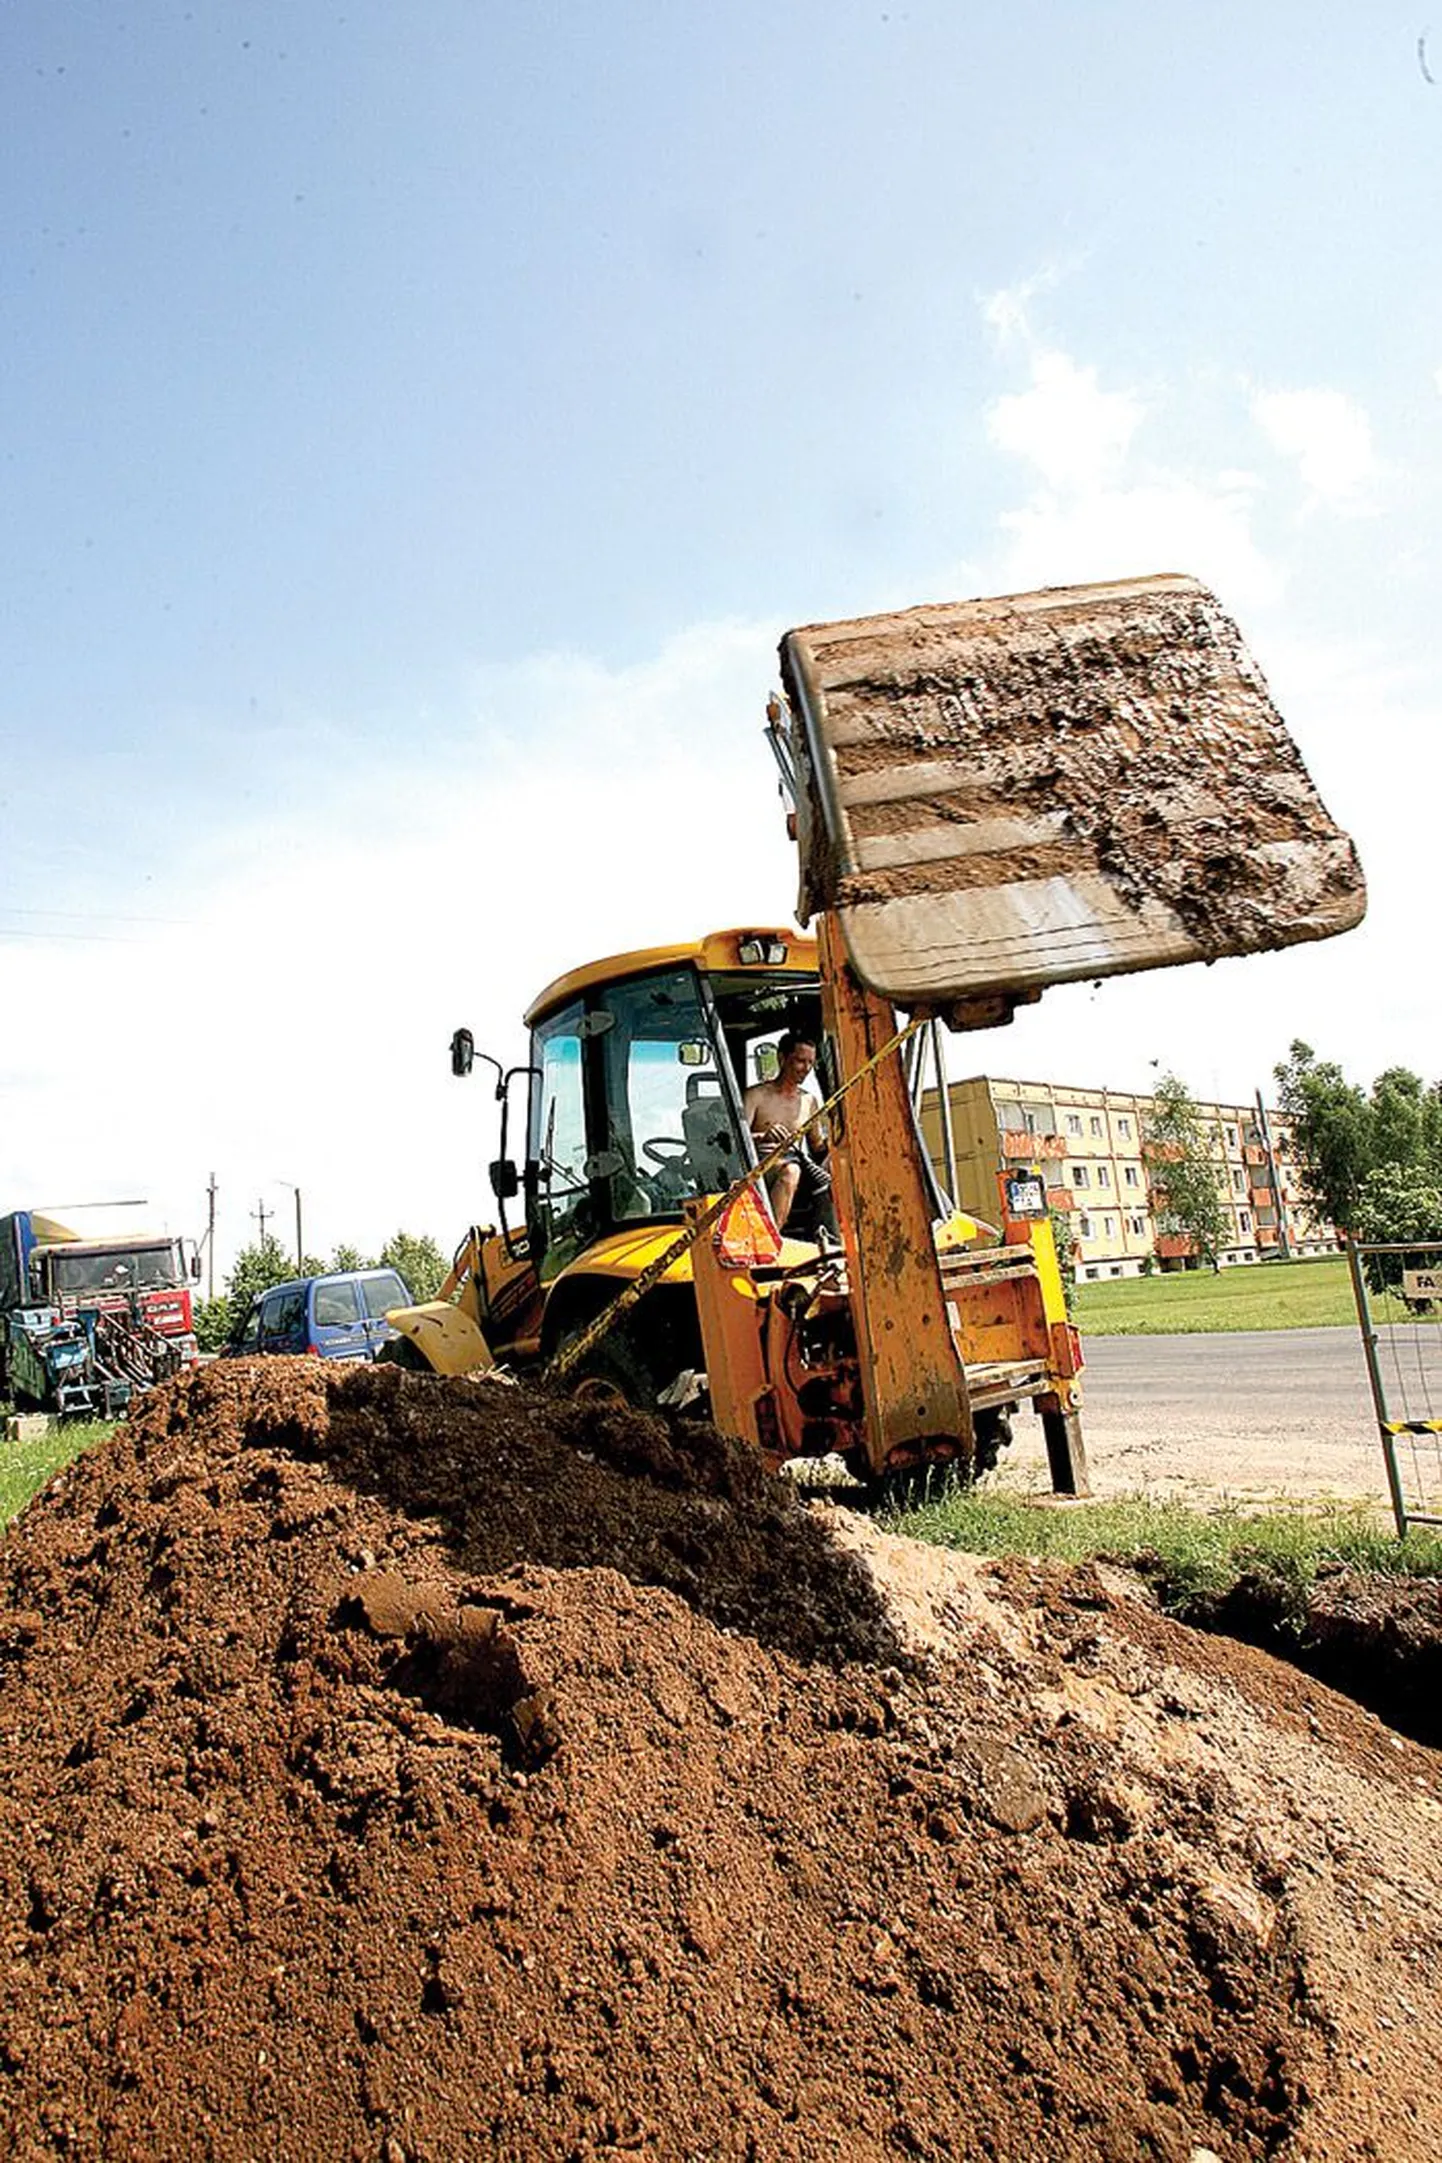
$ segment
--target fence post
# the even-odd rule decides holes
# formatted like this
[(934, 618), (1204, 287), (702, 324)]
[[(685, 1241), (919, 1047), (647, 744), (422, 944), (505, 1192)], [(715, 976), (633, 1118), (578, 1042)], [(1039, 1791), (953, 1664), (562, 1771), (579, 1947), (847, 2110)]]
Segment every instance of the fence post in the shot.
[(1389, 1415), (1377, 1352), (1377, 1337), (1372, 1321), (1362, 1262), (1362, 1249), (1348, 1234), (1345, 1244), (1374, 1409), (1383, 1448), (1388, 1482), (1398, 1537), (1405, 1538), (1408, 1530), (1408, 1519), (1396, 1461), (1396, 1438), (1390, 1431)]

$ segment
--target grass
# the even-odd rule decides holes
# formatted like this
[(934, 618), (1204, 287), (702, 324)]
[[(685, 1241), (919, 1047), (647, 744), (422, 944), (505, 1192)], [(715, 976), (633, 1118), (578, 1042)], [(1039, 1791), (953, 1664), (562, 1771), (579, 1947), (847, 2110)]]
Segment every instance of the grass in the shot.
[[(1355, 1325), (1356, 1315), (1347, 1263), (1342, 1256), (1303, 1261), (1230, 1267), (1218, 1273), (1204, 1269), (1077, 1285), (1073, 1300), (1073, 1317), (1084, 1336), (1244, 1331)], [(1378, 1316), (1406, 1315), (1400, 1303), (1389, 1296), (1373, 1301)]]
[(0, 1527), (8, 1524), (42, 1486), (84, 1450), (112, 1432), (117, 1422), (73, 1422), (26, 1441), (0, 1439)]
[(1319, 1575), (1339, 1567), (1372, 1576), (1442, 1578), (1442, 1537), (1412, 1533), (1404, 1541), (1382, 1528), (1366, 1505), (1293, 1505), (1262, 1514), (1226, 1504), (1210, 1512), (1134, 1496), (1067, 1509), (1041, 1507), (1024, 1495), (953, 1488), (889, 1520), (890, 1530), (973, 1554), (1076, 1561), (1104, 1561), (1132, 1568), (1148, 1578), (1168, 1611), (1184, 1617), (1201, 1613), (1245, 1577), (1257, 1578), (1280, 1596), (1283, 1609), (1300, 1630), (1308, 1594)]

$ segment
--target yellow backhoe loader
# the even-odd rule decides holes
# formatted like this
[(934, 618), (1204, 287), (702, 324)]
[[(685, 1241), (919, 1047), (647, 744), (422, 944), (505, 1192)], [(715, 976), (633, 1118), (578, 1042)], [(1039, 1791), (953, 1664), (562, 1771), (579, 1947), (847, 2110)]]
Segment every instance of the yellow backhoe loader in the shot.
[[(1328, 818), (1234, 625), (1195, 580), (1170, 576), (964, 603), (789, 632), (780, 649), (785, 696), (768, 713), (802, 871), (799, 916), (817, 935), (761, 924), (578, 967), (532, 1002), (528, 1063), (496, 1074), (502, 1145), (490, 1172), (500, 1227), (472, 1230), (438, 1301), (391, 1315), (408, 1358), (447, 1374), (481, 1371), (498, 1359), (646, 1405), (705, 1401), (715, 1421), (775, 1462), (834, 1453), (873, 1485), (937, 1462), (981, 1469), (993, 1461), (1018, 1404), (1040, 1413), (1056, 1491), (1085, 1493), (1077, 1336), (1069, 1324), (1047, 1218), (988, 1227), (959, 1214), (939, 1187), (914, 1116), (919, 1051), (929, 1027), (940, 1079), (940, 1029), (995, 1025), (1051, 984), (1274, 947), (1342, 932), (1361, 918), (1365, 893), (1352, 845)], [(785, 1034), (816, 1044), (834, 1212), (774, 1225), (767, 1182), (790, 1149), (758, 1143), (746, 1116), (746, 1089), (773, 1076)], [(464, 1029), (452, 1040), (453, 1071), (470, 1072), (476, 1047)], [(525, 1103), (524, 1151), (509, 1148), (513, 1105)]]

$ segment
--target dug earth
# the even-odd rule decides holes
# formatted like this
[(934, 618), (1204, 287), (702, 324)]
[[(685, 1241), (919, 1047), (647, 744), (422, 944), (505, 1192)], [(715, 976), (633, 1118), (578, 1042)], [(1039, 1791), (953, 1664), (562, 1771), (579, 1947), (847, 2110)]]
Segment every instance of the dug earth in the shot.
[(481, 1383), (283, 1360), (217, 1364), (154, 1392), (136, 1419), (49, 1486), (0, 1547), (0, 2138), (11, 2157), (311, 2158), (439, 2163), (451, 2158), (1148, 2158), (1433, 2158), (1442, 2146), (1435, 2068), (1442, 2035), (1442, 1788), (1437, 1757), (1263, 1654), (1186, 1631), (1098, 1572), (983, 1563), (893, 1540), (846, 1510), (807, 1505), (713, 1432)]

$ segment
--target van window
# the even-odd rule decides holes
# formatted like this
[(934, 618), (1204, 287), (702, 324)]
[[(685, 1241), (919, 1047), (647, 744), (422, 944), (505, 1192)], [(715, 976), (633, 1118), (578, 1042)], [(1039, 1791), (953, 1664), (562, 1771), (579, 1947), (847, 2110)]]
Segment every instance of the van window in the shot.
[(366, 1315), (371, 1318), (382, 1317), (388, 1310), (411, 1305), (410, 1297), (401, 1279), (393, 1271), (384, 1275), (364, 1279), (360, 1285)]
[(305, 1289), (303, 1285), (267, 1294), (262, 1304), (260, 1319), (260, 1330), (262, 1337), (271, 1338), (303, 1334), (305, 1305)]
[(340, 1325), (357, 1322), (359, 1315), (356, 1285), (351, 1279), (336, 1282), (316, 1284), (314, 1296), (314, 1322), (317, 1327)]

